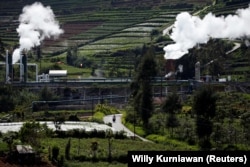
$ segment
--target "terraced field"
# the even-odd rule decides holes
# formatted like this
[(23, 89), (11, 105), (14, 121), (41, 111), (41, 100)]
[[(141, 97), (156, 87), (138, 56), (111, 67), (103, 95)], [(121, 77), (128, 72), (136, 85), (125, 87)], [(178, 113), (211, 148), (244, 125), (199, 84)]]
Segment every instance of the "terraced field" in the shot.
[[(113, 0), (99, 1), (95, 0), (85, 1), (72, 1), (40, 0), (46, 6), (51, 6), (51, 7), (65, 32), (57, 41), (45, 40), (42, 47), (43, 54), (49, 55), (59, 51), (65, 50), (68, 47), (74, 45), (82, 46), (87, 44), (92, 46), (83, 47), (79, 50), (84, 50), (84, 53), (92, 54), (92, 53), (97, 51), (91, 51), (93, 46), (94, 48), (99, 51), (114, 49), (126, 48), (131, 46), (123, 46), (123, 44), (129, 43), (142, 44), (150, 41), (150, 32), (154, 29), (159, 29), (165, 26), (172, 21), (176, 14), (183, 10), (188, 11), (192, 11), (192, 5), (190, 4), (196, 1), (189, 0), (182, 4), (177, 1), (163, 1), (157, 0), (153, 1), (147, 0), (128, 1), (120, 0)], [(18, 43), (18, 36), (15, 29), (18, 27), (18, 17), (21, 13), (22, 9), (25, 5), (32, 4), (33, 1), (29, 0), (27, 1), (16, 1), (14, 7), (12, 2), (1, 2), (0, 13), (1, 17), (0, 26), (0, 35), (2, 40), (12, 45)], [(205, 5), (208, 1), (195, 2), (199, 5)], [(111, 39), (98, 41), (98, 39), (102, 39), (108, 37)], [(169, 9), (170, 7), (176, 5), (176, 9)], [(110, 47), (105, 45), (110, 45)]]
[[(44, 40), (41, 46), (42, 54), (43, 58), (49, 58), (54, 57), (60, 59), (60, 61), (66, 62), (66, 50), (73, 46), (78, 46), (78, 57), (86, 57), (97, 64), (102, 64), (102, 68), (113, 70), (118, 67), (122, 73), (132, 68), (135, 55), (125, 52), (130, 49), (141, 48), (144, 44), (151, 43), (155, 43), (155, 39), (161, 35), (163, 30), (174, 22), (177, 14), (183, 11), (187, 11), (193, 13), (207, 5), (211, 5), (212, 1), (208, 0), (201, 1), (195, 0), (186, 0), (181, 2), (178, 0), (118, 0), (93, 0), (83, 1), (73, 0), (69, 1), (65, 0), (40, 0), (46, 6), (51, 6), (59, 22), (61, 27), (65, 32), (56, 40)], [(21, 1), (14, 0), (10, 1), (0, 1), (0, 37), (4, 43), (6, 43), (13, 47), (16, 44), (18, 44), (18, 36), (16, 29), (18, 26), (18, 16), (22, 13), (22, 9), (25, 5), (32, 4), (34, 0)], [(248, 2), (224, 6), (220, 5), (207, 8), (202, 14), (205, 14), (211, 11), (217, 15), (228, 14), (234, 13), (236, 9), (247, 7)], [(159, 57), (164, 54), (163, 50), (158, 53)], [(66, 64), (62, 67), (67, 68)]]
[[(83, 1), (73, 0), (69, 1), (65, 0), (41, 0), (40, 2), (45, 6), (50, 6), (59, 22), (62, 29), (64, 30), (64, 34), (60, 36), (57, 40), (44, 40), (41, 46), (42, 55), (43, 59), (53, 57), (61, 60), (66, 66), (66, 50), (73, 46), (78, 46), (78, 57), (87, 57), (96, 64), (102, 64), (104, 68), (110, 67), (118, 61), (122, 64), (127, 64), (124, 70), (123, 65), (118, 65), (121, 71), (126, 71), (134, 58), (130, 56), (129, 61), (123, 62), (129, 58), (114, 58), (111, 54), (118, 51), (122, 51), (133, 48), (141, 48), (143, 45), (152, 41), (152, 37), (151, 32), (156, 31), (159, 33), (172, 22), (177, 14), (182, 11), (192, 11), (194, 6), (192, 0), (188, 0), (182, 3), (176, 0), (170, 1), (152, 0), (93, 0)], [(0, 37), (3, 42), (13, 47), (17, 44), (19, 39), (16, 29), (19, 25), (18, 18), (22, 12), (22, 8), (27, 5), (30, 5), (35, 2), (31, 0), (23, 1), (14, 0), (10, 2), (6, 1), (0, 1)], [(201, 1), (197, 1), (197, 6), (203, 6), (210, 1), (208, 0), (200, 2)], [(42, 63), (44, 67), (54, 63), (48, 63), (47, 60)], [(68, 74), (75, 74), (74, 70)], [(36, 55), (36, 51), (32, 54)]]
[[(229, 54), (230, 59), (225, 60), (224, 66), (226, 67), (225, 70), (224, 74), (226, 75), (230, 75), (231, 76), (233, 81), (249, 81), (250, 75), (250, 60), (249, 47), (247, 48), (243, 40), (241, 41), (235, 41), (242, 44), (240, 48), (233, 52)], [(241, 1), (239, 2), (229, 2), (224, 6), (218, 6), (209, 10), (217, 16), (228, 15), (234, 15), (236, 10), (240, 9), (244, 9), (249, 7), (249, 1)]]

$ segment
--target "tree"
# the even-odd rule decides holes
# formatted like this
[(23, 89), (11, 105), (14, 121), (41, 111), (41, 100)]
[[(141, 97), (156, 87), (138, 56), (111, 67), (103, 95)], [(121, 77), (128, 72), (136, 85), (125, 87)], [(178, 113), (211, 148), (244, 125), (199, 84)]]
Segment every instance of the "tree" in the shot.
[(141, 85), (142, 92), (139, 104), (140, 104), (140, 110), (139, 108), (141, 116), (143, 123), (143, 127), (146, 129), (148, 129), (148, 125), (149, 119), (152, 115), (153, 110), (154, 108), (152, 102), (152, 88), (150, 84), (146, 82), (144, 82), (146, 83)]
[(71, 139), (70, 137), (66, 145), (65, 150), (65, 158), (68, 160), (70, 160), (70, 155), (71, 143)]
[(110, 129), (109, 128), (106, 132), (106, 138), (108, 138), (108, 161), (111, 162), (112, 158), (112, 143), (113, 139), (112, 141), (114, 135), (112, 130)]
[(99, 145), (97, 141), (93, 141), (91, 144), (91, 149), (93, 153), (93, 161), (95, 161), (97, 157), (96, 158), (97, 154), (96, 156), (98, 148)]
[(172, 128), (172, 131), (171, 136), (173, 136), (173, 129), (178, 126), (179, 126), (179, 122), (176, 116), (176, 112), (177, 113), (181, 110), (182, 106), (180, 102), (179, 97), (176, 93), (172, 93), (174, 94), (169, 95), (165, 101), (162, 107), (162, 110), (169, 115), (167, 116), (166, 121), (166, 126)]
[(138, 69), (135, 78), (131, 84), (130, 86), (132, 91), (133, 105), (135, 110), (142, 120), (143, 124), (144, 129), (148, 129), (148, 125), (149, 119), (153, 110), (152, 97), (153, 97), (152, 92), (151, 79), (156, 76), (157, 70), (157, 66), (154, 55), (154, 49), (155, 48), (151, 47), (144, 52), (143, 57), (138, 67)]
[(67, 52), (66, 57), (66, 61), (68, 65), (72, 65), (73, 64), (72, 61), (72, 54), (70, 49), (68, 49)]
[(72, 48), (68, 48), (66, 58), (67, 64), (70, 65), (75, 66), (76, 65), (76, 61), (78, 56), (78, 48), (79, 47), (75, 46)]
[(212, 120), (215, 116), (216, 110), (216, 105), (217, 97), (215, 93), (213, 92), (212, 88), (208, 86), (204, 86), (195, 94), (194, 99), (193, 105), (193, 109), (196, 114), (196, 130), (198, 137), (200, 141), (199, 143), (201, 148), (204, 149), (208, 149), (211, 147), (210, 138), (211, 133), (212, 135), (212, 131), (213, 125)]

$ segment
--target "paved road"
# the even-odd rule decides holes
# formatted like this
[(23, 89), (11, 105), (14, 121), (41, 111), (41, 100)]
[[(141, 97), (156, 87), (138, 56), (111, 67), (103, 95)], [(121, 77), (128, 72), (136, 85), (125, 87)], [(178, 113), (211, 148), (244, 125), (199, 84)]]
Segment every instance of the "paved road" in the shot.
[(143, 141), (150, 141), (146, 139), (141, 137), (136, 134), (135, 134), (123, 125), (121, 120), (122, 114), (115, 114), (116, 120), (117, 121), (113, 122), (113, 115), (109, 115), (104, 117), (103, 119), (104, 123), (110, 123), (108, 122), (112, 123), (112, 127), (116, 130), (114, 131), (120, 131), (124, 130), (127, 134), (127, 136), (131, 137), (135, 136), (139, 138)]

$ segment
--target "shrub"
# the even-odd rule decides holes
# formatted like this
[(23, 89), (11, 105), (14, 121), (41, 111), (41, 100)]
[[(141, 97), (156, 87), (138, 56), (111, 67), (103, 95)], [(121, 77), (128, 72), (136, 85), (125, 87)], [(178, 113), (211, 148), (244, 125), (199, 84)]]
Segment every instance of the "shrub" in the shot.
[(92, 118), (93, 123), (94, 122), (103, 123), (103, 117), (106, 115), (104, 113), (100, 112), (95, 112)]
[(153, 141), (157, 143), (164, 143), (166, 141), (166, 137), (164, 136), (153, 134), (149, 135), (145, 138), (147, 138), (149, 140)]
[(95, 112), (101, 112), (105, 114), (103, 115), (109, 115), (118, 113), (118, 110), (115, 108), (106, 104), (97, 104), (95, 108)]
[(185, 114), (190, 114), (192, 109), (192, 107), (190, 106), (182, 106), (182, 107), (181, 111)]

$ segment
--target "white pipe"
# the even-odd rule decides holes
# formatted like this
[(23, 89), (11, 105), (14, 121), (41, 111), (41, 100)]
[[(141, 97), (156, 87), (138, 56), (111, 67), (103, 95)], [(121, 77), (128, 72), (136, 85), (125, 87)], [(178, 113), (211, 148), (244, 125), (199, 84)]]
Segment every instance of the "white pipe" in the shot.
[[(27, 66), (35, 66), (36, 68), (36, 82), (38, 82), (38, 65), (34, 63), (27, 63)], [(6, 65), (7, 64), (8, 67), (8, 63), (7, 62), (6, 64), (7, 60), (4, 64), (4, 62), (0, 62), (0, 65)], [(16, 64), (21, 66), (21, 63), (14, 63)], [(7, 67), (6, 69), (6, 78), (7, 76)], [(9, 70), (8, 69), (8, 71), (9, 71)]]
[(38, 68), (37, 64), (35, 64), (36, 68), (36, 82), (38, 82)]
[(22, 54), (20, 54), (20, 82), (24, 81), (23, 80), (23, 69), (22, 58)]

